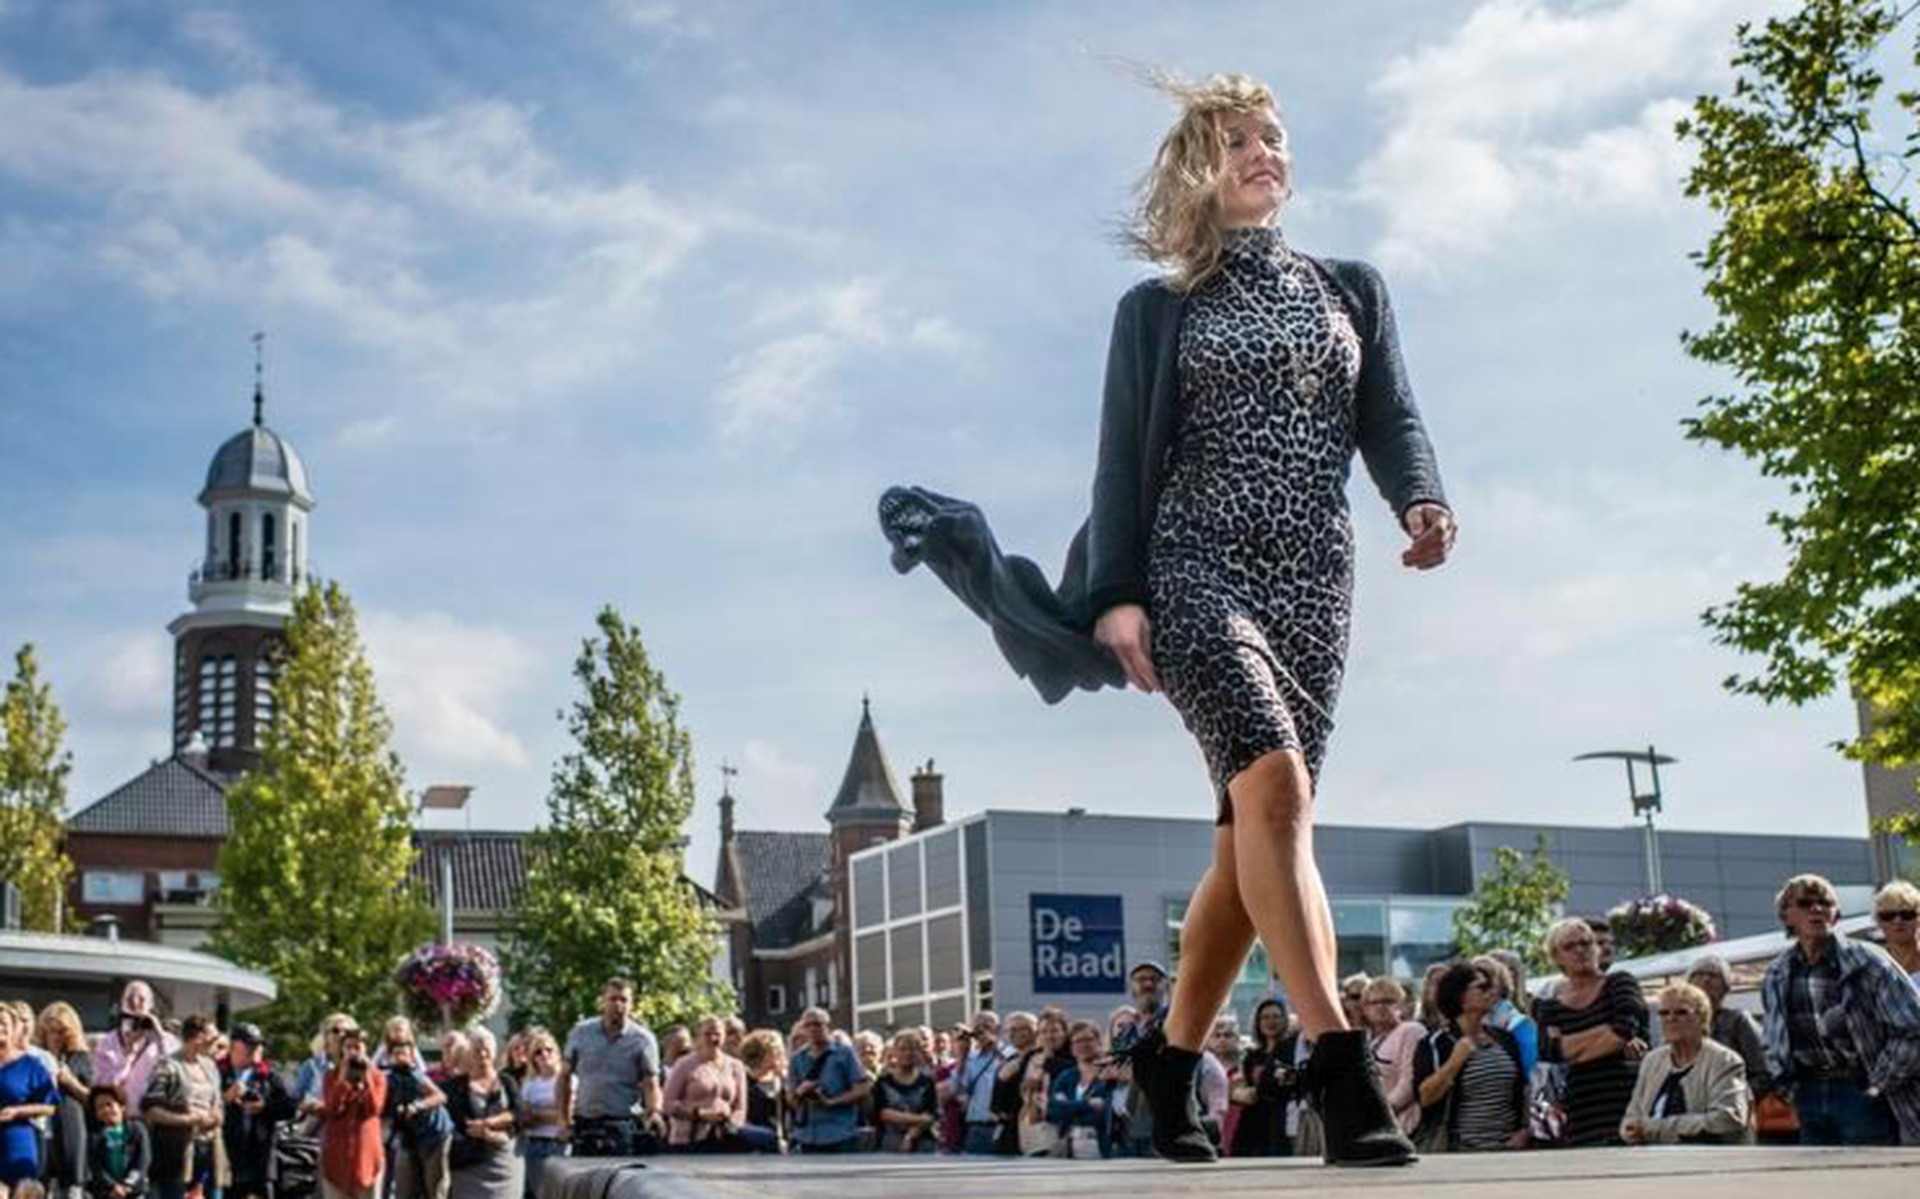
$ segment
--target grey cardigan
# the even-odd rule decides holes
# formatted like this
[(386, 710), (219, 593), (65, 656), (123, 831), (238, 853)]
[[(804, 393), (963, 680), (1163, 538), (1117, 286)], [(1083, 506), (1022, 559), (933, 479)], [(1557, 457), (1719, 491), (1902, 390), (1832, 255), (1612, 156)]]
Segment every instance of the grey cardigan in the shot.
[[(904, 574), (923, 562), (988, 625), (1008, 663), (1051, 704), (1077, 688), (1123, 687), (1126, 681), (1114, 656), (1091, 639), (1097, 617), (1120, 603), (1147, 604), (1147, 546), (1166, 462), (1179, 422), (1178, 340), (1188, 298), (1158, 278), (1133, 286), (1118, 303), (1108, 354), (1091, 514), (1071, 542), (1057, 588), (1030, 559), (1001, 552), (979, 507), (917, 487), (892, 487), (880, 498), (880, 525), (893, 546), (892, 565)], [(1398, 517), (1418, 503), (1447, 504), (1437, 465), (1408, 382), (1386, 289), (1377, 271), (1359, 261), (1309, 258), (1340, 295), (1362, 345), (1362, 366), (1355, 393), (1356, 445), (1377, 487)]]

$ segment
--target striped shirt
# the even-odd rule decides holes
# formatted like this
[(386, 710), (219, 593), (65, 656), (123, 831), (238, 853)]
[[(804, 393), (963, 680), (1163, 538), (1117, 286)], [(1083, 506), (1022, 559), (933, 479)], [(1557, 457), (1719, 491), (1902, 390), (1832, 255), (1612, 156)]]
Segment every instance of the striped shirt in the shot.
[(1456, 1151), (1467, 1151), (1506, 1148), (1514, 1132), (1520, 1127), (1520, 1113), (1513, 1102), (1519, 1067), (1512, 1057), (1497, 1044), (1489, 1042), (1480, 1046), (1468, 1059), (1454, 1085), (1455, 1111), (1450, 1148)]
[[(1565, 1142), (1573, 1146), (1619, 1143), (1618, 1129), (1637, 1082), (1638, 1064), (1619, 1051), (1609, 1057), (1567, 1065)], [(1557, 1029), (1562, 1038), (1597, 1028), (1610, 1028), (1624, 1041), (1648, 1036), (1648, 1011), (1636, 979), (1623, 972), (1608, 973), (1594, 1001), (1577, 1009), (1552, 996), (1537, 1002), (1534, 1015), (1542, 1030)], [(1550, 1042), (1543, 1036), (1543, 1060), (1560, 1061), (1559, 1040)]]

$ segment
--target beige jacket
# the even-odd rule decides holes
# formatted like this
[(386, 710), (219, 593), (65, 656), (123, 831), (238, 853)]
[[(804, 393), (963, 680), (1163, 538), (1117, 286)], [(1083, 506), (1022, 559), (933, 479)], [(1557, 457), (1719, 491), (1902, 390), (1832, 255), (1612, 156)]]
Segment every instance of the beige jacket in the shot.
[(1641, 1121), (1646, 1143), (1671, 1144), (1689, 1140), (1736, 1144), (1752, 1142), (1749, 1115), (1750, 1102), (1743, 1059), (1734, 1051), (1711, 1040), (1704, 1040), (1692, 1068), (1680, 1083), (1687, 1111), (1682, 1115), (1654, 1119), (1650, 1114), (1662, 1088), (1674, 1070), (1671, 1046), (1663, 1046), (1648, 1053), (1640, 1065), (1636, 1087), (1622, 1122)]

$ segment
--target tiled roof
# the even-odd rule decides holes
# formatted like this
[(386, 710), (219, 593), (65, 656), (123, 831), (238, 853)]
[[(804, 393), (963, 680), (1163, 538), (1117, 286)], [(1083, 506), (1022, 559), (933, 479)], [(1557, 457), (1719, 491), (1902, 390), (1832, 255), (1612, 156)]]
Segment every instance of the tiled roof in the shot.
[(827, 814), (830, 822), (851, 815), (885, 817), (906, 812), (896, 781), (880, 745), (867, 702), (863, 699), (863, 710), (854, 745), (842, 782)]
[(218, 778), (175, 756), (154, 765), (67, 820), (70, 832), (181, 838), (224, 838), (228, 831), (223, 785)]
[(526, 882), (524, 849), (526, 833), (506, 831), (473, 832), (436, 830), (415, 832), (415, 843), (419, 851), (410, 874), (422, 886), (436, 910), (440, 904), (443, 863), (452, 863), (455, 904), (457, 911), (509, 911), (517, 902)]
[(827, 877), (832, 861), (831, 837), (824, 833), (741, 830), (735, 833), (734, 848), (740, 870), (747, 916), (752, 928), (755, 949), (787, 948), (807, 938), (811, 925), (811, 891)]

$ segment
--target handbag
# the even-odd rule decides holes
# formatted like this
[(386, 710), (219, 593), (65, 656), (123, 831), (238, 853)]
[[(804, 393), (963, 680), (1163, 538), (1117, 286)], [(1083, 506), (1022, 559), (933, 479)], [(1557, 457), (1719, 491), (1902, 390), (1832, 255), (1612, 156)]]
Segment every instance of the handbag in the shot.
[(1563, 1068), (1549, 1063), (1539, 1063), (1535, 1068), (1529, 1090), (1527, 1124), (1530, 1140), (1537, 1144), (1556, 1144), (1563, 1138), (1568, 1119), (1565, 1102), (1565, 1074)]
[(1754, 1127), (1757, 1134), (1763, 1137), (1770, 1136), (1783, 1138), (1797, 1135), (1800, 1129), (1797, 1113), (1791, 1102), (1780, 1092), (1769, 1092), (1760, 1096), (1754, 1105)]

